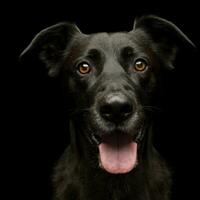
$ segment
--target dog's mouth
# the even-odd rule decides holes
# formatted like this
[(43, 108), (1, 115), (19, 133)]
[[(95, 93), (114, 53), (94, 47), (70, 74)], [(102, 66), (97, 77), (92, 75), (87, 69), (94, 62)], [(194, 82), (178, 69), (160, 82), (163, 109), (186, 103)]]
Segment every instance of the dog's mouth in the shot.
[(114, 174), (123, 174), (127, 173), (131, 171), (136, 167), (138, 163), (138, 159), (137, 157), (138, 153), (138, 149), (139, 143), (142, 138), (142, 130), (140, 130), (138, 135), (134, 139), (130, 134), (124, 133), (117, 133), (107, 134), (100, 137), (95, 136), (93, 137), (98, 145), (99, 155), (99, 165), (101, 168), (109, 173)]
[(98, 153), (98, 163), (100, 168), (109, 173), (114, 174), (125, 174), (131, 172), (138, 164), (140, 157), (139, 153), (140, 151), (141, 143), (143, 140), (145, 129), (145, 119), (143, 113), (137, 112), (129, 121), (125, 121), (118, 125), (109, 123), (104, 126), (98, 122), (102, 120), (91, 120), (95, 124), (89, 128), (90, 135), (87, 135), (90, 143), (92, 143), (96, 150), (94, 151)]
[(99, 151), (100, 166), (105, 170), (110, 173), (115, 174), (122, 174), (130, 172), (137, 164), (137, 143), (133, 140), (131, 136), (127, 134), (116, 134), (114, 135), (106, 135), (102, 137), (102, 142), (98, 145)]

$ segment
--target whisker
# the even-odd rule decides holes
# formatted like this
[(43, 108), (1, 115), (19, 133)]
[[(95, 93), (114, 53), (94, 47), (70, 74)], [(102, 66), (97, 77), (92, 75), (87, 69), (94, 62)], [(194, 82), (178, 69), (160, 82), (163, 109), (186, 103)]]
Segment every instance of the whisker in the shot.
[(150, 106), (144, 105), (146, 106), (142, 106), (143, 109), (148, 111), (157, 112), (162, 112), (163, 110), (163, 109), (156, 106)]
[(75, 116), (73, 115), (81, 114), (86, 112), (90, 112), (91, 110), (91, 108), (83, 108), (81, 109), (75, 109), (77, 110), (72, 109), (68, 109), (67, 112), (68, 112), (70, 116)]

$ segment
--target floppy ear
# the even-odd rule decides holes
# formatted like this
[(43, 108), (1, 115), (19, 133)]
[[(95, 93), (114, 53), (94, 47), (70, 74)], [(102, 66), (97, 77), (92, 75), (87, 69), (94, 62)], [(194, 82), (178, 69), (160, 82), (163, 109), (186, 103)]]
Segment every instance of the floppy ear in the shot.
[(160, 58), (164, 59), (164, 63), (166, 63), (168, 67), (173, 68), (172, 63), (174, 61), (177, 51), (186, 48), (189, 50), (195, 50), (195, 46), (192, 42), (176, 25), (171, 22), (153, 15), (147, 15), (149, 16), (144, 16), (136, 19), (134, 23), (134, 30), (132, 31), (142, 31), (149, 37), (150, 41), (153, 41), (152, 48), (154, 51), (159, 57)]
[(45, 29), (38, 33), (31, 42), (28, 46), (22, 53), (20, 56), (21, 61), (22, 60), (28, 56), (36, 56), (45, 64), (48, 69), (48, 72), (49, 76), (54, 76), (58, 74), (61, 67), (61, 65), (63, 57), (64, 50), (69, 46), (75, 34), (80, 33), (80, 31), (76, 25), (69, 23), (67, 23), (63, 22), (52, 26)]

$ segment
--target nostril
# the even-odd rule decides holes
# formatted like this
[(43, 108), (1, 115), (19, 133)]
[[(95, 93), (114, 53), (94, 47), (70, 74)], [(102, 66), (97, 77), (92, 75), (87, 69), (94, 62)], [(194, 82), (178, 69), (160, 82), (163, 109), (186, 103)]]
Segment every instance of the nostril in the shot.
[(113, 111), (114, 113), (112, 106), (108, 105), (110, 104), (106, 104), (100, 107), (100, 113), (105, 117), (110, 117), (108, 116), (112, 115)]
[(121, 106), (121, 114), (126, 116), (132, 113), (133, 111), (133, 106), (132, 105), (128, 103), (123, 103), (125, 104)]

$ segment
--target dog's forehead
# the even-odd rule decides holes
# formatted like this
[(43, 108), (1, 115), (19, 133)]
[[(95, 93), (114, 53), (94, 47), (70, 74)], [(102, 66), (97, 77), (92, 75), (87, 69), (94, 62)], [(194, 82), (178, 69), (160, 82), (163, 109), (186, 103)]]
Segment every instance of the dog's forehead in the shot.
[(123, 32), (109, 33), (103, 32), (101, 33), (96, 33), (88, 35), (84, 34), (80, 34), (76, 36), (75, 37), (73, 42), (71, 46), (70, 47), (70, 51), (66, 51), (70, 54), (68, 54), (68, 58), (71, 60), (76, 60), (89, 55), (90, 57), (97, 53), (101, 53), (99, 55), (114, 57), (116, 58), (116, 56), (122, 55), (123, 50), (132, 49), (132, 52), (138, 53), (147, 53), (146, 50), (147, 52), (145, 37), (141, 38), (141, 34), (137, 34), (137, 32)]
[(89, 41), (88, 45), (88, 49), (93, 49), (95, 48), (100, 49), (104, 51), (112, 51), (113, 49), (117, 50), (127, 46), (132, 46), (134, 49), (134, 47), (136, 44), (134, 40), (134, 36), (133, 36), (126, 32), (119, 32), (115, 33), (102, 33), (92, 34)]

